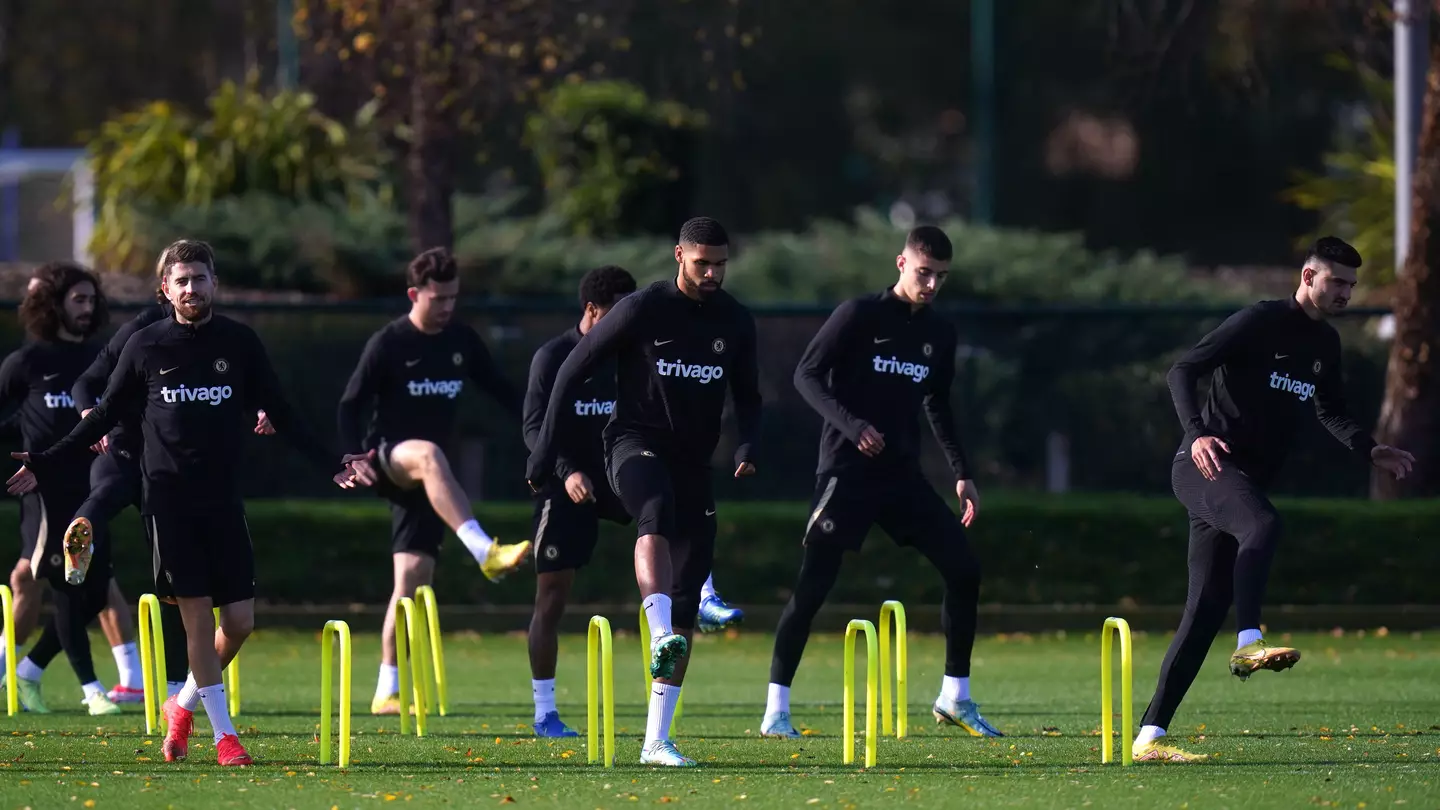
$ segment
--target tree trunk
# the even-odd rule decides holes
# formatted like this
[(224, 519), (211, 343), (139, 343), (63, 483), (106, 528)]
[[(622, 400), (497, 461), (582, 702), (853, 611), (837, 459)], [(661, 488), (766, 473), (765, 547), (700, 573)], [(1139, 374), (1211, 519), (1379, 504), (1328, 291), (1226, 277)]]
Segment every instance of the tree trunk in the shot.
[(1401, 482), (1377, 469), (1372, 472), (1372, 496), (1381, 499), (1440, 495), (1440, 44), (1432, 45), (1412, 196), (1412, 233), (1402, 275), (1398, 281), (1393, 305), (1396, 329), (1387, 368), (1385, 395), (1376, 432), (1377, 441), (1408, 450), (1416, 456), (1414, 470)]
[(409, 208), (409, 231), (413, 247), (417, 252), (436, 247), (453, 249), (452, 203), (456, 131), (451, 89), (453, 70), (447, 31), (452, 19), (452, 0), (413, 0), (415, 9), (413, 46), (411, 138), (406, 161), (406, 179)]

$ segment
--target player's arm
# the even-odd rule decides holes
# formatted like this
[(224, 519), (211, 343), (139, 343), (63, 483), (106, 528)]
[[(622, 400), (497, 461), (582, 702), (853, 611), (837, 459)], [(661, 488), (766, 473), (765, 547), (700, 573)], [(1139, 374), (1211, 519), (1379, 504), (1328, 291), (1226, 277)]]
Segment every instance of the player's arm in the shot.
[(546, 480), (553, 470), (555, 459), (554, 439), (562, 403), (568, 402), (585, 379), (606, 360), (616, 354), (625, 343), (634, 339), (639, 332), (644, 315), (644, 294), (632, 294), (625, 297), (615, 304), (611, 311), (584, 335), (556, 372), (541, 426), (533, 441), (526, 471), (527, 480), (535, 490)]
[[(543, 347), (532, 359), (523, 405), (522, 425), (525, 443), (528, 449), (534, 451), (544, 422), (549, 401), (559, 369), (564, 359), (559, 352)], [(556, 452), (555, 474), (563, 481), (578, 468), (567, 458), (564, 447), (557, 447)]]
[(1254, 309), (1246, 309), (1232, 315), (1214, 330), (1207, 334), (1172, 366), (1167, 375), (1167, 382), (1174, 406), (1184, 431), (1187, 445), (1199, 438), (1209, 434), (1201, 418), (1196, 388), (1199, 380), (1229, 360), (1253, 336), (1258, 315)]
[(758, 442), (762, 408), (762, 400), (759, 388), (758, 355), (756, 328), (753, 317), (746, 311), (739, 337), (730, 384), (730, 389), (737, 419), (738, 441), (734, 458), (737, 476), (754, 472), (754, 446)]
[(955, 373), (955, 345), (952, 337), (951, 341), (937, 345), (928, 382), (927, 393), (923, 401), (923, 408), (934, 435), (957, 481), (973, 478), (967, 455), (956, 428), (951, 399), (951, 395)]
[(71, 392), (77, 408), (82, 415), (96, 405), (104, 395), (108, 381), (118, 362), (119, 357), (129, 340), (142, 326), (138, 318), (122, 324), (101, 349), (89, 367), (76, 379)]
[(23, 403), (29, 393), (29, 381), (28, 366), (22, 352), (16, 351), (7, 356), (0, 365), (0, 412), (5, 416), (0, 421), (0, 425), (8, 425), (16, 421), (19, 406)]
[(838, 364), (850, 347), (851, 339), (860, 322), (860, 303), (852, 299), (837, 307), (808, 345), (797, 366), (793, 376), (793, 383), (804, 400), (828, 422), (837, 428), (853, 444), (858, 444), (868, 424), (853, 414), (834, 394), (827, 382), (830, 371)]
[(1376, 443), (1368, 430), (1364, 429), (1353, 417), (1344, 396), (1344, 385), (1338, 336), (1332, 333), (1333, 345), (1327, 347), (1320, 376), (1317, 382), (1314, 406), (1317, 417), (1327, 430), (1343, 445), (1369, 461)]
[(30, 454), (26, 464), (42, 476), (56, 461), (80, 452), (87, 451), (127, 415), (137, 414), (144, 409), (147, 391), (140, 340), (133, 336), (126, 343), (105, 386), (105, 395), (73, 429), (68, 435), (46, 450)]
[(319, 469), (331, 472), (339, 463), (340, 456), (327, 446), (300, 418), (283, 392), (278, 377), (258, 336), (250, 333), (241, 338), (249, 345), (244, 353), (250, 360), (245, 364), (247, 409), (263, 409), (279, 433), (303, 456)]
[(366, 344), (359, 361), (352, 373), (339, 401), (337, 409), (337, 428), (342, 450), (348, 454), (361, 454), (364, 436), (363, 413), (376, 396), (383, 371), (384, 343), (383, 336), (389, 333), (387, 329), (373, 334)]
[(466, 332), (471, 344), (467, 360), (467, 371), (472, 380), (483, 390), (496, 400), (510, 413), (517, 416), (522, 415), (522, 395), (505, 375), (501, 371), (483, 341), (475, 331), (467, 328)]

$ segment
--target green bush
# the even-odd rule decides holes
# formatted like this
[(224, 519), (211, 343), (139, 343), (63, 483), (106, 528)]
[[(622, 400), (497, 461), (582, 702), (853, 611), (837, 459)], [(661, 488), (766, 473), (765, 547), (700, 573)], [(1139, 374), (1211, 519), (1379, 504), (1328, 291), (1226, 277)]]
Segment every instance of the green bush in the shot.
[(323, 115), (311, 93), (284, 91), (269, 96), (260, 91), (258, 76), (251, 75), (243, 86), (227, 81), (207, 101), (207, 115), (197, 116), (159, 100), (107, 120), (87, 146), (95, 173), (97, 221), (91, 247), (101, 265), (115, 269), (141, 269), (151, 261), (158, 247), (136, 241), (136, 216), (164, 216), (181, 207), (201, 208), (226, 198), (250, 194), (267, 194), (298, 202), (348, 203), (382, 188), (388, 155), (373, 121), (376, 106), (366, 105), (348, 125)]
[[(983, 602), (1009, 604), (1181, 604), (1186, 591), (1186, 515), (1170, 498), (1123, 496), (1025, 496), (986, 494), (978, 521), (968, 535), (984, 567)], [(1428, 542), (1440, 520), (1440, 501), (1373, 502), (1278, 499), (1286, 527), (1268, 593), (1267, 604), (1432, 604), (1440, 600), (1440, 587), (1432, 573), (1440, 568), (1440, 551)], [(248, 508), (257, 557), (260, 598), (268, 603), (383, 604), (390, 592), (389, 517), (382, 500), (356, 499), (321, 501), (253, 501)], [(799, 538), (808, 512), (805, 503), (721, 503), (715, 572), (717, 585), (728, 598), (743, 604), (776, 604), (788, 599), (801, 556)], [(914, 551), (899, 549), (877, 531), (857, 559), (850, 559), (830, 599), (851, 604), (894, 598), (918, 604), (938, 604), (942, 594), (940, 580)], [(533, 597), (533, 576), (527, 569), (499, 584), (488, 584), (460, 543), (447, 538), (436, 586), (440, 601), (455, 604), (527, 604)], [(632, 565), (633, 530), (605, 525), (594, 562), (577, 577), (573, 600), (592, 603), (637, 602)], [(137, 518), (130, 512), (114, 521), (122, 586), (134, 594), (147, 587), (150, 559)], [(492, 534), (510, 540), (530, 536), (530, 504), (478, 504), (477, 516)], [(8, 519), (14, 521), (14, 503), (3, 506)]]
[(568, 230), (578, 235), (611, 236), (620, 233), (668, 230), (673, 209), (685, 204), (684, 165), (694, 132), (706, 124), (705, 114), (676, 102), (651, 100), (639, 86), (621, 81), (563, 83), (547, 94), (538, 108), (526, 118), (525, 145), (532, 153), (542, 178), (548, 206), (564, 221)]

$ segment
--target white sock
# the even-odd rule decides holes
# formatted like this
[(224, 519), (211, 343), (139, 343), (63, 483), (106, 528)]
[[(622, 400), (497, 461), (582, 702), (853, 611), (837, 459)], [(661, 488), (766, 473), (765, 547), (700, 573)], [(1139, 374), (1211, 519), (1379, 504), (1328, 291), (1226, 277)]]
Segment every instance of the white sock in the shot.
[(1133, 748), (1138, 748), (1149, 744), (1166, 735), (1165, 729), (1151, 725), (1144, 725), (1141, 729), (1134, 742)]
[(182, 681), (167, 681), (167, 698), (177, 696), (183, 688), (186, 682)]
[(99, 681), (93, 681), (82, 685), (83, 699), (88, 700), (94, 694), (102, 694), (106, 691)]
[(399, 693), (399, 671), (397, 665), (390, 665), (382, 663), (379, 669), (376, 691), (376, 697), (383, 699)]
[(652, 742), (669, 739), (670, 728), (682, 688), (678, 685), (653, 682), (651, 692), (645, 742), (647, 746)]
[(955, 677), (946, 675), (942, 678), (941, 698), (957, 701), (964, 701), (970, 699), (969, 684), (969, 677)]
[(702, 603), (706, 599), (717, 596), (715, 588), (713, 584), (713, 571), (707, 578), (702, 587), (701, 598)]
[(768, 694), (765, 714), (766, 718), (778, 712), (789, 713), (790, 707), (789, 701), (790, 687), (770, 682), (768, 686)]
[(1248, 629), (1239, 631), (1238, 638), (1237, 649), (1241, 648), (1249, 644), (1259, 641), (1263, 638), (1262, 632), (1258, 629)]
[(643, 606), (652, 639), (673, 634), (673, 630), (671, 622), (672, 600), (667, 594), (653, 594), (646, 597), (643, 602)]
[(461, 525), (457, 531), (458, 537), (478, 562), (483, 563), (487, 557), (494, 542), (492, 538), (482, 529), (477, 520), (472, 519)]
[(532, 692), (534, 700), (535, 710), (534, 716), (536, 722), (543, 720), (546, 715), (557, 710), (555, 699), (555, 678), (543, 680), (532, 679)]
[(224, 735), (236, 735), (228, 710), (225, 687), (221, 683), (199, 689), (198, 692), (213, 729), (213, 740), (218, 743)]
[(119, 673), (120, 684), (130, 689), (143, 689), (143, 676), (137, 644), (134, 641), (112, 647), (112, 653), (115, 659)]
[(192, 673), (187, 678), (177, 696), (177, 703), (182, 708), (193, 712), (200, 703), (201, 699), (199, 689)]
[(19, 662), (16, 669), (16, 675), (18, 679), (33, 681), (40, 681), (44, 670), (38, 666), (27, 657)]

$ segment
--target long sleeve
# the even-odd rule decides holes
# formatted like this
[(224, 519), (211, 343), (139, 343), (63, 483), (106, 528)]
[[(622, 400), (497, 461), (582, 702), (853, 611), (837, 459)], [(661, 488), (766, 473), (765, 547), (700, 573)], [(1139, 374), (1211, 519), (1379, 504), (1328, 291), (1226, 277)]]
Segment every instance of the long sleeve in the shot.
[(567, 402), (584, 379), (605, 360), (616, 354), (625, 343), (633, 337), (642, 320), (644, 295), (633, 294), (625, 297), (581, 339), (560, 367), (551, 388), (543, 422), (533, 442), (526, 472), (527, 479), (534, 487), (543, 483), (553, 470), (556, 450), (554, 443), (561, 403)]
[(866, 423), (850, 412), (833, 393), (828, 385), (827, 377), (847, 348), (847, 336), (859, 317), (859, 304), (853, 300), (838, 306), (807, 347), (798, 364), (793, 377), (795, 387), (808, 404), (828, 422), (842, 432), (851, 443), (858, 443)]
[(342, 450), (347, 454), (357, 454), (361, 452), (364, 438), (362, 420), (363, 410), (373, 401), (378, 389), (383, 367), (383, 336), (387, 333), (383, 331), (375, 334), (367, 341), (358, 364), (349, 379), (337, 406), (337, 429)]
[(1234, 314), (1205, 336), (1172, 366), (1166, 379), (1176, 411), (1184, 431), (1186, 445), (1209, 433), (1201, 417), (1196, 391), (1199, 379), (1225, 363), (1249, 337), (1257, 318), (1254, 310), (1246, 309)]
[(1327, 359), (1318, 382), (1314, 403), (1315, 412), (1320, 422), (1342, 445), (1369, 460), (1370, 452), (1376, 444), (1370, 433), (1355, 420), (1349, 411), (1345, 398), (1338, 335), (1331, 350), (1326, 352)]
[[(524, 397), (522, 422), (524, 439), (528, 450), (533, 451), (538, 441), (545, 419), (551, 394), (562, 360), (557, 361), (557, 352), (548, 346), (538, 351), (532, 359)], [(578, 468), (566, 456), (562, 448), (557, 448), (555, 467), (555, 473), (563, 480)]]
[(951, 401), (951, 393), (955, 372), (955, 346), (953, 342), (937, 348), (932, 374), (929, 380), (929, 388), (923, 407), (936, 439), (957, 481), (972, 478), (967, 455), (957, 433)]
[(31, 465), (37, 475), (43, 477), (45, 469), (54, 461), (75, 453), (86, 452), (126, 416), (137, 414), (143, 410), (147, 393), (145, 374), (137, 340), (132, 337), (125, 345), (105, 387), (106, 395), (94, 407), (71, 431), (68, 435), (46, 450), (31, 454)]
[(299, 417), (284, 394), (268, 355), (258, 337), (252, 333), (246, 337), (252, 344), (249, 351), (250, 361), (246, 365), (248, 378), (246, 388), (249, 400), (247, 405), (250, 409), (264, 409), (279, 435), (286, 438), (289, 443), (317, 468), (333, 472), (340, 468), (340, 456), (324, 444), (312, 430)]
[(26, 361), (22, 351), (16, 351), (5, 358), (4, 362), (0, 364), (0, 414), (4, 414), (3, 423), (17, 422), (17, 410), (27, 397), (29, 387)]
[(743, 337), (736, 349), (736, 355), (730, 384), (737, 422), (738, 440), (734, 458), (737, 469), (741, 464), (754, 462), (756, 444), (759, 437), (762, 403), (759, 386), (756, 327), (753, 318), (747, 314)]
[(472, 380), (481, 388), (504, 407), (506, 411), (517, 417), (522, 415), (522, 394), (503, 373), (495, 362), (491, 354), (481, 338), (473, 330), (467, 329), (472, 344), (467, 362), (467, 371)]
[(81, 413), (94, 407), (103, 398), (108, 381), (129, 338), (145, 325), (137, 318), (122, 324), (117, 331), (102, 348), (90, 366), (76, 380), (72, 387), (72, 397), (75, 401), (76, 407)]

